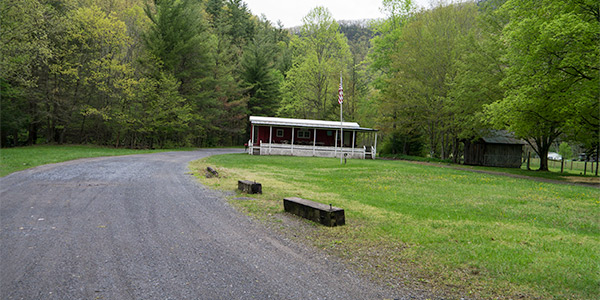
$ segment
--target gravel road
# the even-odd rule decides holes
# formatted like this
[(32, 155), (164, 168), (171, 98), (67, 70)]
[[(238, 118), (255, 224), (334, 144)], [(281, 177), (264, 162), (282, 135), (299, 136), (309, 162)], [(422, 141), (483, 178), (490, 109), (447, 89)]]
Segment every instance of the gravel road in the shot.
[(86, 159), (38, 167), (9, 175), (0, 180), (0, 299), (378, 299), (413, 298), (391, 294), (388, 290), (362, 278), (347, 269), (335, 258), (281, 237), (230, 207), (220, 192), (207, 189), (187, 174), (187, 162), (211, 155), (240, 151), (240, 150), (206, 150)]

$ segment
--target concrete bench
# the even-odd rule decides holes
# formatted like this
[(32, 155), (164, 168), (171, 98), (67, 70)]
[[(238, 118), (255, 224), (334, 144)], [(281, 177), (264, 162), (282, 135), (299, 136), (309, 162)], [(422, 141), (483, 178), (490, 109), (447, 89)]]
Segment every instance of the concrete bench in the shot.
[(239, 180), (238, 183), (238, 190), (239, 190), (245, 193), (252, 194), (262, 194), (262, 185), (259, 183), (247, 180)]
[(345, 225), (345, 217), (343, 209), (320, 203), (296, 197), (283, 198), (285, 211), (299, 216), (330, 227)]

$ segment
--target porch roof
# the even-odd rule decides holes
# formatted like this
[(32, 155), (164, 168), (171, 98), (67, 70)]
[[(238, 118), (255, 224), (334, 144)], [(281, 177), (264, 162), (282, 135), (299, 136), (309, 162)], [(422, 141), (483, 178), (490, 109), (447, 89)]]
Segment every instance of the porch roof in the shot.
[(270, 117), (250, 116), (250, 120), (251, 124), (258, 125), (276, 126), (287, 127), (301, 127), (323, 129), (337, 129), (342, 128), (347, 130), (360, 131), (377, 131), (376, 129), (360, 127), (358, 123), (354, 122), (344, 122), (342, 123), (335, 121), (314, 120), (304, 119), (280, 118)]

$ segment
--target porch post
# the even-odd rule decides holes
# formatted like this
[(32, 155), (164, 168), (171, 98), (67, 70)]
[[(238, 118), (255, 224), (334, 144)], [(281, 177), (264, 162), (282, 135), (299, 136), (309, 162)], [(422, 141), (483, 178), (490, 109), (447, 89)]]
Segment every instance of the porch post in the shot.
[(313, 144), (313, 156), (315, 156), (316, 152), (316, 133), (317, 129), (315, 127), (314, 131)]
[(377, 132), (375, 132), (375, 137), (374, 150), (372, 156), (373, 159), (375, 159), (375, 157), (377, 150)]
[(254, 124), (251, 124), (251, 135), (249, 148), (251, 156), (252, 154), (253, 156), (254, 139)]
[(291, 155), (293, 155), (294, 137), (294, 127), (292, 127), (292, 133), (291, 148)]
[(352, 146), (352, 156), (354, 153), (355, 144), (356, 136), (356, 131), (353, 131), (353, 135)]
[(337, 142), (338, 136), (338, 132), (336, 129), (335, 134), (335, 138), (334, 153), (334, 157), (337, 157)]
[(270, 126), (269, 141), (269, 154), (271, 154), (271, 150), (272, 138), (272, 126)]

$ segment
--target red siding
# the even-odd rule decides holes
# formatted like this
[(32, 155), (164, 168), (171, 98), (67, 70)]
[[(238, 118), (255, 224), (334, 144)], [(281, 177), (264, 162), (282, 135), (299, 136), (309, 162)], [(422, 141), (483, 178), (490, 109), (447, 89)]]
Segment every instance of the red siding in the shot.
[[(317, 129), (317, 137), (316, 141), (318, 146), (335, 146), (336, 144), (335, 140), (336, 134), (336, 129)], [(307, 145), (312, 145), (314, 138), (314, 128), (294, 128), (294, 144), (298, 144), (301, 143)], [(272, 143), (291, 143), (292, 139), (292, 128), (282, 127), (272, 127)], [(257, 138), (255, 142), (257, 144), (261, 141), (268, 144), (269, 140), (270, 129), (269, 126), (260, 126), (256, 125), (254, 129), (257, 131)], [(298, 130), (307, 130), (311, 133), (309, 138), (298, 138)], [(344, 144), (350, 148), (352, 141), (352, 133), (350, 130), (349, 140), (344, 139)], [(283, 130), (283, 137), (277, 137), (277, 130), (279, 129)], [(339, 146), (340, 141), (339, 132), (338, 133), (338, 141), (337, 145)], [(327, 135), (329, 131), (331, 135)]]

